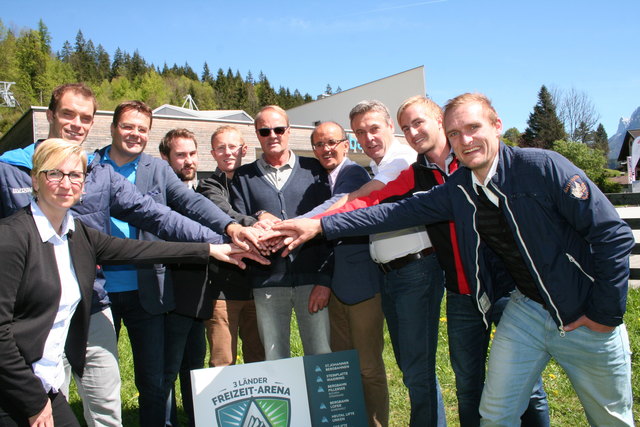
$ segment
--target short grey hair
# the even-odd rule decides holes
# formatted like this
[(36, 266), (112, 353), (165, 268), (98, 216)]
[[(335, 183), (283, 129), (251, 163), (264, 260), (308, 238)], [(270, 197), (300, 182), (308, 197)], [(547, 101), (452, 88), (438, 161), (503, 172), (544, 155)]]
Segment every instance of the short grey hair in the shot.
[(371, 111), (381, 113), (385, 119), (388, 124), (392, 124), (392, 121), (389, 109), (382, 102), (378, 100), (362, 100), (352, 108), (349, 114), (349, 119), (351, 123), (355, 116), (367, 113)]

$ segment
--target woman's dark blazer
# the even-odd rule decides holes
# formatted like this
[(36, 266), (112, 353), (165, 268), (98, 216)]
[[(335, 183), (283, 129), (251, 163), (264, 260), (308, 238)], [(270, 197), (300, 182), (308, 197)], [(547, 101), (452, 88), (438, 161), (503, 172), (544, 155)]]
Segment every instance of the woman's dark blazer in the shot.
[[(48, 397), (39, 378), (32, 372), (31, 364), (42, 358), (45, 342), (56, 316), (61, 294), (60, 281), (52, 243), (42, 241), (28, 206), (10, 217), (0, 220), (0, 408), (12, 408), (12, 412), (18, 409), (27, 417), (37, 414), (45, 405)], [(81, 300), (72, 318), (65, 346), (65, 353), (74, 371), (81, 376), (84, 367), (92, 289), (97, 264), (123, 264), (137, 262), (167, 263), (172, 262), (208, 263), (209, 245), (205, 243), (180, 243), (152, 242), (114, 238), (86, 226), (80, 220), (75, 220), (75, 230), (68, 235), (70, 254), (81, 292)]]

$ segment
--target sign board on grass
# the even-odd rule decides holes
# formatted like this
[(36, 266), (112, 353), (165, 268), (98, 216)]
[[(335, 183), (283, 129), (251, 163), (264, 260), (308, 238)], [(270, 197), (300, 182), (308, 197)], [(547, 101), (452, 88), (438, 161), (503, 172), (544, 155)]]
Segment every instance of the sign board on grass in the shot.
[(225, 367), (196, 370), (191, 372), (196, 427), (352, 427), (367, 426), (367, 419), (363, 395), (358, 358), (355, 350)]

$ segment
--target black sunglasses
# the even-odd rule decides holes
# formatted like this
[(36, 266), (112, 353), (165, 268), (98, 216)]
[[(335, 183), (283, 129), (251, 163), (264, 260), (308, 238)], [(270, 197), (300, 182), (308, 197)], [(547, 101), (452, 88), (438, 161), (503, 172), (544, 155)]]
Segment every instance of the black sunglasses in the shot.
[(276, 135), (283, 135), (288, 128), (288, 126), (284, 127), (285, 126), (278, 126), (280, 127), (268, 128), (262, 128), (258, 129), (258, 132), (260, 136), (264, 137), (268, 137), (271, 133), (272, 130)]

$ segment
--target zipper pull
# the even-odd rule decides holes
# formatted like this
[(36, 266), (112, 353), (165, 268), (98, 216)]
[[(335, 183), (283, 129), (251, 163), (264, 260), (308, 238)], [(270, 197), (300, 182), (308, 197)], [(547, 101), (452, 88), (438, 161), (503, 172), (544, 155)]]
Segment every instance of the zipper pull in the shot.
[(566, 333), (562, 327), (560, 326), (559, 328), (558, 326), (559, 332), (560, 337), (565, 337)]

